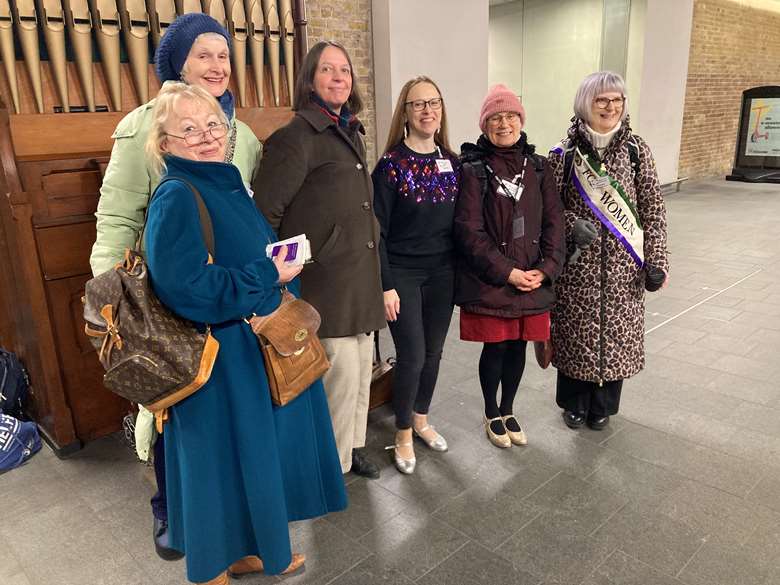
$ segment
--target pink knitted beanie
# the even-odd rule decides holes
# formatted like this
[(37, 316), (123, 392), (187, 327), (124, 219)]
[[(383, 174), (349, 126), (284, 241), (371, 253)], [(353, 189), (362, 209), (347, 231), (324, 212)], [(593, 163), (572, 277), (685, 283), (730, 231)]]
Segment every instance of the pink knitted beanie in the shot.
[(490, 88), (488, 93), (483, 102), (481, 109), (479, 125), (482, 132), (486, 134), (487, 119), (495, 114), (503, 112), (512, 112), (516, 113), (520, 116), (521, 124), (525, 125), (526, 114), (523, 106), (515, 93), (501, 83)]

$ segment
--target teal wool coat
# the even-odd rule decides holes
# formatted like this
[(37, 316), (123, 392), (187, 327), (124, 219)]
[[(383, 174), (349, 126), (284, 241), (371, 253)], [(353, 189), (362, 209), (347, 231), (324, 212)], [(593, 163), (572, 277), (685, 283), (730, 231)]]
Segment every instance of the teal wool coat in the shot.
[(257, 555), (263, 559), (266, 573), (281, 573), (291, 562), (288, 521), (310, 518), (346, 508), (346, 496), (325, 395), (320, 381), (281, 409), (272, 405), (262, 356), (255, 336), (242, 318), (251, 314), (268, 314), (278, 306), (281, 298), (276, 267), (265, 256), (265, 246), (276, 237), (247, 194), (238, 169), (230, 164), (197, 162), (167, 156), (167, 177), (181, 177), (198, 187), (212, 218), (215, 245), (214, 264), (207, 264), (207, 252), (202, 237), (196, 201), (188, 187), (178, 180), (161, 184), (150, 204), (145, 238), (150, 279), (160, 300), (183, 318), (210, 325), (221, 347), (210, 379), (204, 387), (170, 409), (170, 421), (165, 425), (166, 471), (170, 537), (174, 548), (186, 553), (188, 579), (197, 583), (211, 580), (244, 555)]

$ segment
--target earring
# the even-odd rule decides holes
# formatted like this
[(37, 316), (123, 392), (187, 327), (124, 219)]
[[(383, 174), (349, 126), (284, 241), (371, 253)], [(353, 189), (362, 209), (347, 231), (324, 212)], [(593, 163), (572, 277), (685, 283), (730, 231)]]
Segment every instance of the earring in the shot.
[(408, 122), (405, 122), (403, 127), (404, 137), (405, 138), (409, 137), (408, 136)]

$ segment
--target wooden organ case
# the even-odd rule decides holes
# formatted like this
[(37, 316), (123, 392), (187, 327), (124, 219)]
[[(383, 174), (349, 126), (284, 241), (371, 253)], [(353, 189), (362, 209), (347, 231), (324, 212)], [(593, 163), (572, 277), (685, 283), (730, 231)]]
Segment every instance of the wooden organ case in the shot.
[(224, 24), (233, 39), (231, 89), (236, 99), (237, 117), (249, 125), (261, 141), (291, 118), (292, 74), (285, 65), (294, 60), (297, 67), (307, 50), (304, 0), (16, 0), (0, 0), (0, 186), (0, 346), (18, 353), (29, 371), (32, 391), (27, 410), (57, 454), (64, 457), (89, 441), (119, 430), (130, 405), (102, 387), (103, 370), (83, 330), (81, 299), (85, 282), (91, 278), (89, 259), (95, 236), (95, 216), (102, 176), (113, 144), (111, 136), (120, 118), (158, 92), (159, 84), (151, 62), (156, 44), (178, 13), (204, 11)]

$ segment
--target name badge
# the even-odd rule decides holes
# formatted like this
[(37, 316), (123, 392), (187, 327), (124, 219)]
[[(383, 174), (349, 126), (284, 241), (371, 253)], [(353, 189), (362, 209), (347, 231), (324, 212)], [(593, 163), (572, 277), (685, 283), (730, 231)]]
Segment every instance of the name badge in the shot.
[(523, 237), (525, 232), (524, 227), (524, 217), (520, 216), (513, 219), (513, 225), (512, 223), (513, 233), (513, 239), (517, 239)]
[(439, 173), (450, 173), (454, 172), (454, 170), (451, 161), (448, 159), (436, 159), (436, 163)]
[(593, 181), (593, 187), (597, 189), (604, 189), (610, 185), (610, 178), (607, 176), (603, 176), (598, 178)]

